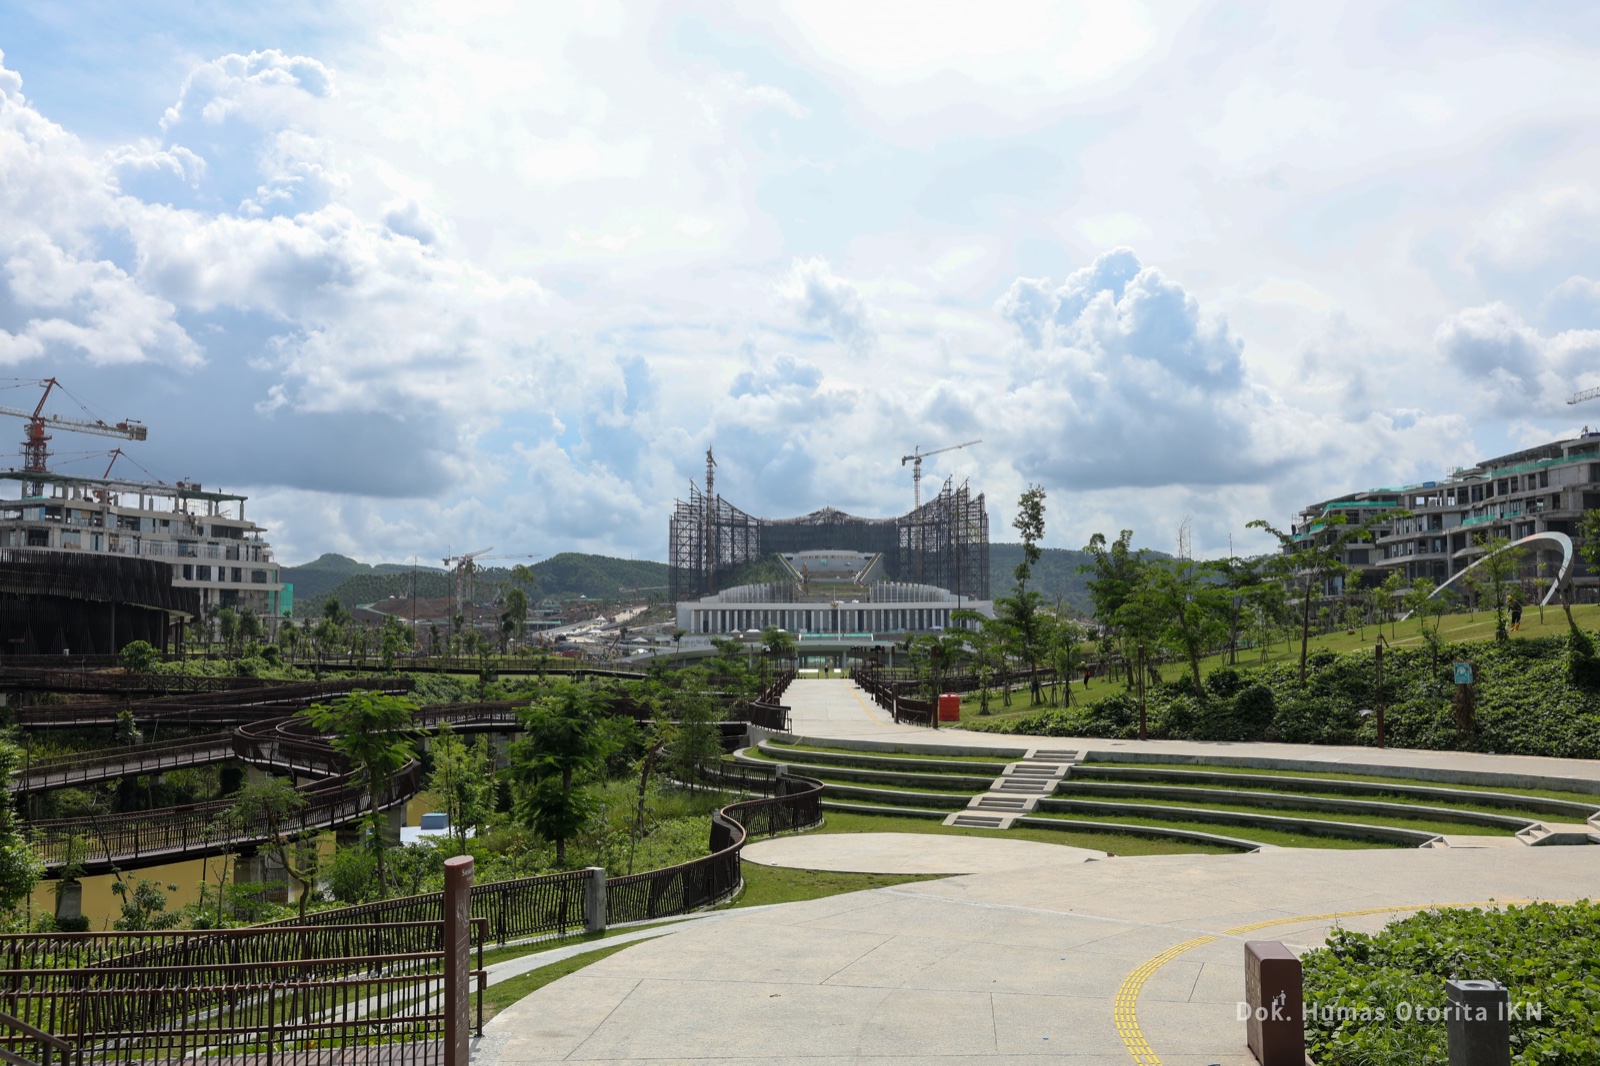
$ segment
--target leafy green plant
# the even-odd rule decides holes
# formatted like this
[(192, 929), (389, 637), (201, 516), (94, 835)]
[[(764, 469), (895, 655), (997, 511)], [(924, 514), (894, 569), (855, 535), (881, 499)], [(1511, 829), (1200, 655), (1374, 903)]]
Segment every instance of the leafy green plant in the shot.
[(1441, 1066), (1449, 1060), (1444, 1021), (1430, 1020), (1429, 1010), (1444, 1007), (1446, 979), (1487, 979), (1501, 981), (1510, 991), (1512, 1063), (1516, 1066), (1590, 1066), (1600, 1060), (1600, 905), (1584, 900), (1572, 905), (1537, 904), (1486, 909), (1429, 910), (1392, 923), (1376, 935), (1336, 929), (1326, 945), (1303, 956), (1308, 1054), (1322, 1066)]

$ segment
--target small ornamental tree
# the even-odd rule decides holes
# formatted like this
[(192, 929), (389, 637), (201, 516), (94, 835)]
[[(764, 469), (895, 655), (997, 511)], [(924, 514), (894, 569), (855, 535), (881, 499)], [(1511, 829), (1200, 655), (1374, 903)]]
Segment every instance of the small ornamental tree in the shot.
[(366, 690), (359, 690), (325, 704), (315, 704), (299, 713), (329, 737), (330, 744), (349, 759), (358, 779), (368, 791), (370, 842), (375, 854), (380, 892), (387, 893), (387, 876), (380, 809), (383, 798), (396, 774), (415, 758), (415, 734), (413, 724), (416, 707), (410, 700)]
[(315, 845), (319, 831), (300, 826), (298, 817), (306, 798), (283, 777), (268, 777), (263, 780), (246, 784), (236, 795), (234, 803), (223, 815), (224, 829), (236, 838), (264, 831), (265, 840), (261, 847), (274, 857), (298, 886), (298, 914), (304, 919), (319, 876), (319, 853)]
[(496, 788), (494, 754), (487, 737), (480, 737), (472, 747), (443, 722), (429, 746), (432, 767), (427, 787), (444, 802), (459, 853), (466, 853), (468, 834), (482, 825), (493, 812)]
[(1400, 517), (1409, 517), (1409, 512), (1395, 511), (1371, 516), (1359, 525), (1349, 525), (1344, 515), (1337, 512), (1324, 516), (1310, 532), (1303, 534), (1281, 531), (1262, 519), (1249, 522), (1246, 527), (1264, 530), (1278, 540), (1282, 552), (1272, 559), (1274, 569), (1299, 596), (1301, 645), (1298, 676), (1299, 684), (1305, 685), (1314, 602), (1328, 580), (1345, 575), (1350, 568), (1344, 561), (1344, 553), (1350, 544), (1369, 540), (1374, 525)]
[(118, 654), (118, 663), (127, 673), (140, 676), (146, 676), (152, 673), (160, 658), (160, 652), (147, 641), (137, 640), (125, 646)]

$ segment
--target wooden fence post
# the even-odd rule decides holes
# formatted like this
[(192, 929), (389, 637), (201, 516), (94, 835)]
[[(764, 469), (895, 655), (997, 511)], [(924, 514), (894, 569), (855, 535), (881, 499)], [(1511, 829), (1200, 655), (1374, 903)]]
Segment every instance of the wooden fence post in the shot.
[(471, 1033), (470, 1000), (471, 891), (474, 873), (474, 859), (469, 856), (457, 856), (446, 860), (442, 915), (443, 921), (444, 982), (444, 1066), (469, 1066)]

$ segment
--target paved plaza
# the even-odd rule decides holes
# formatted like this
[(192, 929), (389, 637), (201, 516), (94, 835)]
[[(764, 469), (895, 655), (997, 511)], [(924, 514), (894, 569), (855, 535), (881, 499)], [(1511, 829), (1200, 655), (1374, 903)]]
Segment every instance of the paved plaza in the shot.
[[(1413, 908), (1431, 905), (1573, 899), (1591, 895), (1600, 873), (1600, 847), (1540, 847), (1515, 849), (1272, 849), (1254, 854), (1117, 857), (996, 866), (985, 872), (687, 921), (539, 990), (493, 1019), (481, 1050), (484, 1060), (506, 1064), (572, 1062), (689, 1064), (1047, 1063), (1192, 1066), (1251, 1063), (1234, 1007), (1243, 992), (1242, 941), (1278, 938), (1296, 947), (1318, 944), (1334, 924), (1370, 931)], [(798, 682), (789, 693), (797, 733), (972, 745), (1020, 746), (1026, 739), (896, 728), (846, 682)], [(803, 835), (773, 842), (820, 863), (828, 847), (907, 855), (902, 844)], [(1514, 773), (1589, 777), (1600, 768), (1562, 760), (1518, 759)], [(1217, 744), (1226, 750), (1274, 749), (1319, 759), (1431, 754)], [(1458, 754), (1431, 761), (1444, 770)], [(933, 844), (926, 862), (941, 864)]]

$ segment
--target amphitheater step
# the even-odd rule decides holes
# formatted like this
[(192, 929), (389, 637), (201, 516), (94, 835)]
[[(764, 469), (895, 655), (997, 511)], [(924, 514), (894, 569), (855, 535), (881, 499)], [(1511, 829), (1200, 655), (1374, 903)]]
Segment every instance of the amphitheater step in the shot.
[(993, 811), (1009, 811), (1019, 813), (1032, 812), (1037, 806), (1039, 797), (1030, 797), (1007, 795), (999, 795), (990, 793), (975, 797), (969, 804), (969, 809), (977, 809)]
[(1523, 846), (1523, 842), (1514, 836), (1480, 835), (1441, 835), (1420, 846), (1429, 849), (1476, 849), (1516, 847)]
[(1000, 814), (978, 813), (968, 811), (954, 814), (945, 819), (943, 825), (950, 826), (997, 829), (1009, 829), (1019, 815), (1012, 814)]
[(1516, 839), (1529, 846), (1587, 845), (1595, 842), (1595, 831), (1591, 823), (1568, 823), (1540, 822), (1529, 826), (1516, 834)]
[(1075, 750), (1036, 748), (1029, 751), (1025, 757), (1025, 761), (1048, 761), (1074, 763), (1082, 761), (1081, 756), (1083, 752)]

